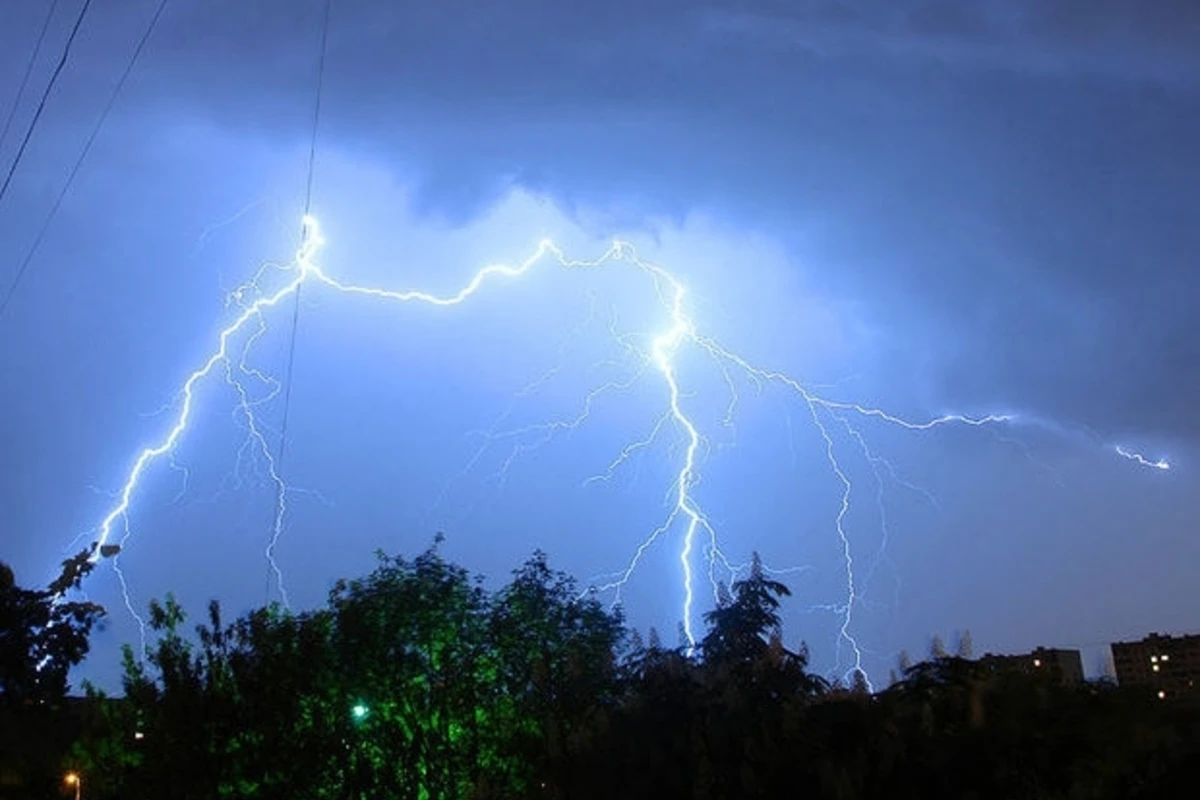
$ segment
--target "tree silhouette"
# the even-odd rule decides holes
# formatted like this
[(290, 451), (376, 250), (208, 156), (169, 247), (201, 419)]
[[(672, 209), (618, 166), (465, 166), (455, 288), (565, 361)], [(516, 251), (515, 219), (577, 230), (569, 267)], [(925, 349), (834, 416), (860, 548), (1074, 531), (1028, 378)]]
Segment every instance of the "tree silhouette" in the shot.
[(89, 650), (89, 633), (105, 612), (96, 603), (65, 599), (93, 567), (85, 550), (63, 562), (61, 574), (45, 589), (25, 589), (18, 584), (12, 568), (0, 562), (0, 780), (2, 785), (16, 781), (23, 783), (30, 796), (49, 796), (59, 780), (61, 766), (75, 736), (74, 723), (66, 708), (69, 671), (83, 660)]
[(843, 799), (913, 797), (1032, 798), (1055, 800), (1193, 796), (1200, 768), (1200, 700), (1181, 697), (1170, 702), (1108, 684), (1061, 686), (992, 661), (950, 656), (935, 639), (932, 659), (905, 667), (887, 689), (870, 693), (865, 673), (847, 675), (849, 687), (834, 691), (807, 670), (807, 647), (790, 653), (779, 630), (780, 603), (788, 587), (767, 577), (758, 559), (709, 615), (699, 646), (664, 647), (653, 630), (632, 648), (619, 615), (608, 613), (537, 553), (494, 592), (439, 556), (435, 547), (412, 559), (382, 556), (370, 575), (336, 584), (325, 606), (299, 615), (265, 607), (226, 623), (215, 604), (192, 635), (174, 599), (152, 604), (150, 622), (157, 637), (143, 663), (128, 652), (124, 701), (108, 703), (105, 722), (80, 744), (77, 766), (87, 773), (93, 798), (444, 798), (823, 797)]
[(955, 648), (955, 655), (960, 658), (967, 659), (973, 658), (974, 649), (972, 637), (969, 629), (965, 629), (959, 633), (957, 644)]
[(748, 661), (758, 658), (767, 649), (769, 636), (780, 629), (779, 598), (791, 595), (787, 586), (766, 576), (759, 555), (754, 553), (748, 576), (733, 583), (731, 595), (704, 616), (710, 628), (699, 646), (706, 661), (714, 663)]
[(70, 601), (63, 599), (66, 593), (75, 588), (94, 566), (88, 559), (89, 551), (85, 550), (63, 562), (61, 575), (45, 590), (24, 589), (17, 584), (13, 571), (7, 564), (0, 562), (0, 705), (11, 707), (62, 700), (68, 690), (68, 671), (85, 658), (89, 648), (88, 634), (105, 613), (103, 607), (88, 601)]
[(948, 652), (940, 635), (934, 635), (931, 639), (929, 653), (931, 659), (940, 659), (948, 656)]

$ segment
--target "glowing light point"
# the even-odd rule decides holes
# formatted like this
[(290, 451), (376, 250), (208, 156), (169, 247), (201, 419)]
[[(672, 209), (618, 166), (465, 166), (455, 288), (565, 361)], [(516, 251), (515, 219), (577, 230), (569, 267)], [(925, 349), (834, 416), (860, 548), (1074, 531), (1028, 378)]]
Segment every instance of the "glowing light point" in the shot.
[(68, 772), (64, 777), (64, 781), (66, 785), (73, 788), (75, 800), (80, 800), (81, 796), (82, 783), (82, 779), (79, 773), (75, 772)]

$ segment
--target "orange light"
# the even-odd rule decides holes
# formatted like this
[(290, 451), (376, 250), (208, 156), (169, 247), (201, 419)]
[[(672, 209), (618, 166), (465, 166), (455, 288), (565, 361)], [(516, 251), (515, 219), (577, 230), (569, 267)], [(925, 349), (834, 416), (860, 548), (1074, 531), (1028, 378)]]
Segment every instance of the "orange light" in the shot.
[(79, 776), (76, 772), (71, 772), (66, 774), (64, 778), (65, 782), (69, 785), (74, 785), (78, 784), (79, 780)]

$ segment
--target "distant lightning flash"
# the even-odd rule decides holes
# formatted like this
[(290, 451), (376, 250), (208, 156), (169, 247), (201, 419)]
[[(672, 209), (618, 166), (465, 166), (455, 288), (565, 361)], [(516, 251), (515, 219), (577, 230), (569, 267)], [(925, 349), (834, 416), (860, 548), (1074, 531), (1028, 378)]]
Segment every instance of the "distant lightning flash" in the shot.
[(1152, 461), (1141, 454), (1126, 449), (1121, 446), (1115, 446), (1114, 449), (1118, 454), (1142, 466), (1148, 467), (1165, 471), (1171, 468), (1170, 463), (1164, 459), (1160, 459), (1156, 461)]
[[(515, 266), (496, 264), (483, 267), (458, 291), (444, 296), (416, 290), (401, 291), (346, 283), (328, 275), (313, 261), (323, 241), (316, 219), (305, 216), (303, 241), (291, 264), (266, 266), (231, 294), (229, 306), (236, 310), (233, 320), (219, 332), (215, 349), (183, 382), (173, 423), (162, 438), (138, 453), (113, 504), (98, 526), (91, 560), (121, 552), (132, 535), (130, 511), (134, 496), (149, 467), (161, 458), (173, 464), (174, 452), (193, 419), (198, 385), (216, 373), (233, 389), (236, 399), (235, 418), (247, 435), (237, 459), (253, 458), (278, 491), (266, 557), (283, 602), (289, 600), (275, 556), (288, 514), (288, 498), (295, 489), (284, 484), (267, 442), (269, 430), (256, 416), (256, 409), (280, 394), (280, 381), (249, 365), (249, 351), (267, 331), (265, 314), (308, 283), (346, 294), (384, 301), (451, 307), (465, 302), (493, 280), (518, 278), (548, 259), (567, 269), (595, 268), (611, 262), (624, 262), (649, 277), (667, 319), (664, 328), (649, 339), (645, 353), (609, 325), (619, 345), (638, 355), (638, 370), (632, 377), (603, 384), (586, 395), (580, 411), (569, 419), (502, 432), (492, 429), (483, 435), (489, 443), (506, 437), (518, 443), (500, 471), (531, 445), (522, 444), (522, 436), (536, 432), (535, 448), (561, 431), (576, 429), (586, 421), (593, 404), (602, 394), (627, 388), (648, 368), (653, 368), (665, 383), (666, 399), (650, 432), (626, 445), (602, 472), (585, 482), (607, 481), (637, 452), (651, 445), (670, 424), (681, 437), (682, 450), (670, 489), (669, 512), (636, 549), (625, 569), (597, 588), (619, 595), (650, 546), (677, 527), (683, 528), (678, 556), (684, 587), (681, 616), (685, 638), (694, 646), (695, 560), (698, 548), (708, 557), (708, 578), (718, 596), (717, 565), (733, 576), (742, 568), (731, 565), (719, 548), (715, 530), (695, 496), (700, 461), (709, 444), (686, 409), (687, 394), (682, 390), (677, 355), (690, 344), (718, 364), (730, 395), (723, 426), (730, 428), (738, 400), (735, 373), (755, 386), (778, 384), (799, 398), (823, 441), (826, 459), (842, 490), (834, 522), (847, 578), (844, 601), (827, 607), (840, 615), (839, 643), (848, 645), (854, 654), (848, 675), (863, 670), (862, 653), (852, 629), (854, 611), (861, 598), (852, 543), (845, 524), (854, 488), (848, 473), (839, 461), (830, 422), (845, 428), (870, 460), (882, 493), (882, 466), (895, 477), (891, 464), (871, 453), (861, 433), (846, 421), (849, 414), (920, 433), (945, 425), (986, 426), (1011, 424), (1016, 418), (1006, 414), (975, 416), (947, 414), (916, 423), (873, 407), (823, 398), (788, 374), (759, 367), (700, 332), (686, 309), (686, 286), (667, 270), (639, 258), (631, 244), (617, 241), (595, 261), (571, 260), (551, 240), (542, 241), (531, 256)], [(267, 273), (279, 271), (287, 278), (281, 287), (266, 292), (263, 287)], [(1166, 462), (1152, 462), (1118, 447), (1118, 453), (1145, 466), (1168, 469)], [(125, 603), (139, 624), (124, 576), (118, 571)]]

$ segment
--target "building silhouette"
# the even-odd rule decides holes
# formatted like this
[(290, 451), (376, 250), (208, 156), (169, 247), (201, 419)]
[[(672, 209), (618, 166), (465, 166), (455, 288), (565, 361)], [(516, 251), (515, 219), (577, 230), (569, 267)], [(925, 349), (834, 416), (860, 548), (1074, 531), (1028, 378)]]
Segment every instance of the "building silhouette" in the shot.
[(1044, 678), (1050, 682), (1062, 685), (1078, 685), (1085, 681), (1080, 650), (1039, 647), (1029, 653), (1016, 655), (998, 654), (986, 654), (979, 659), (980, 663), (992, 671), (998, 673), (1013, 673)]
[(1141, 640), (1132, 642), (1116, 642), (1111, 645), (1114, 665), (1119, 685), (1124, 686), (1146, 687), (1151, 690), (1161, 699), (1196, 692), (1200, 676), (1200, 635), (1169, 636), (1152, 633)]

